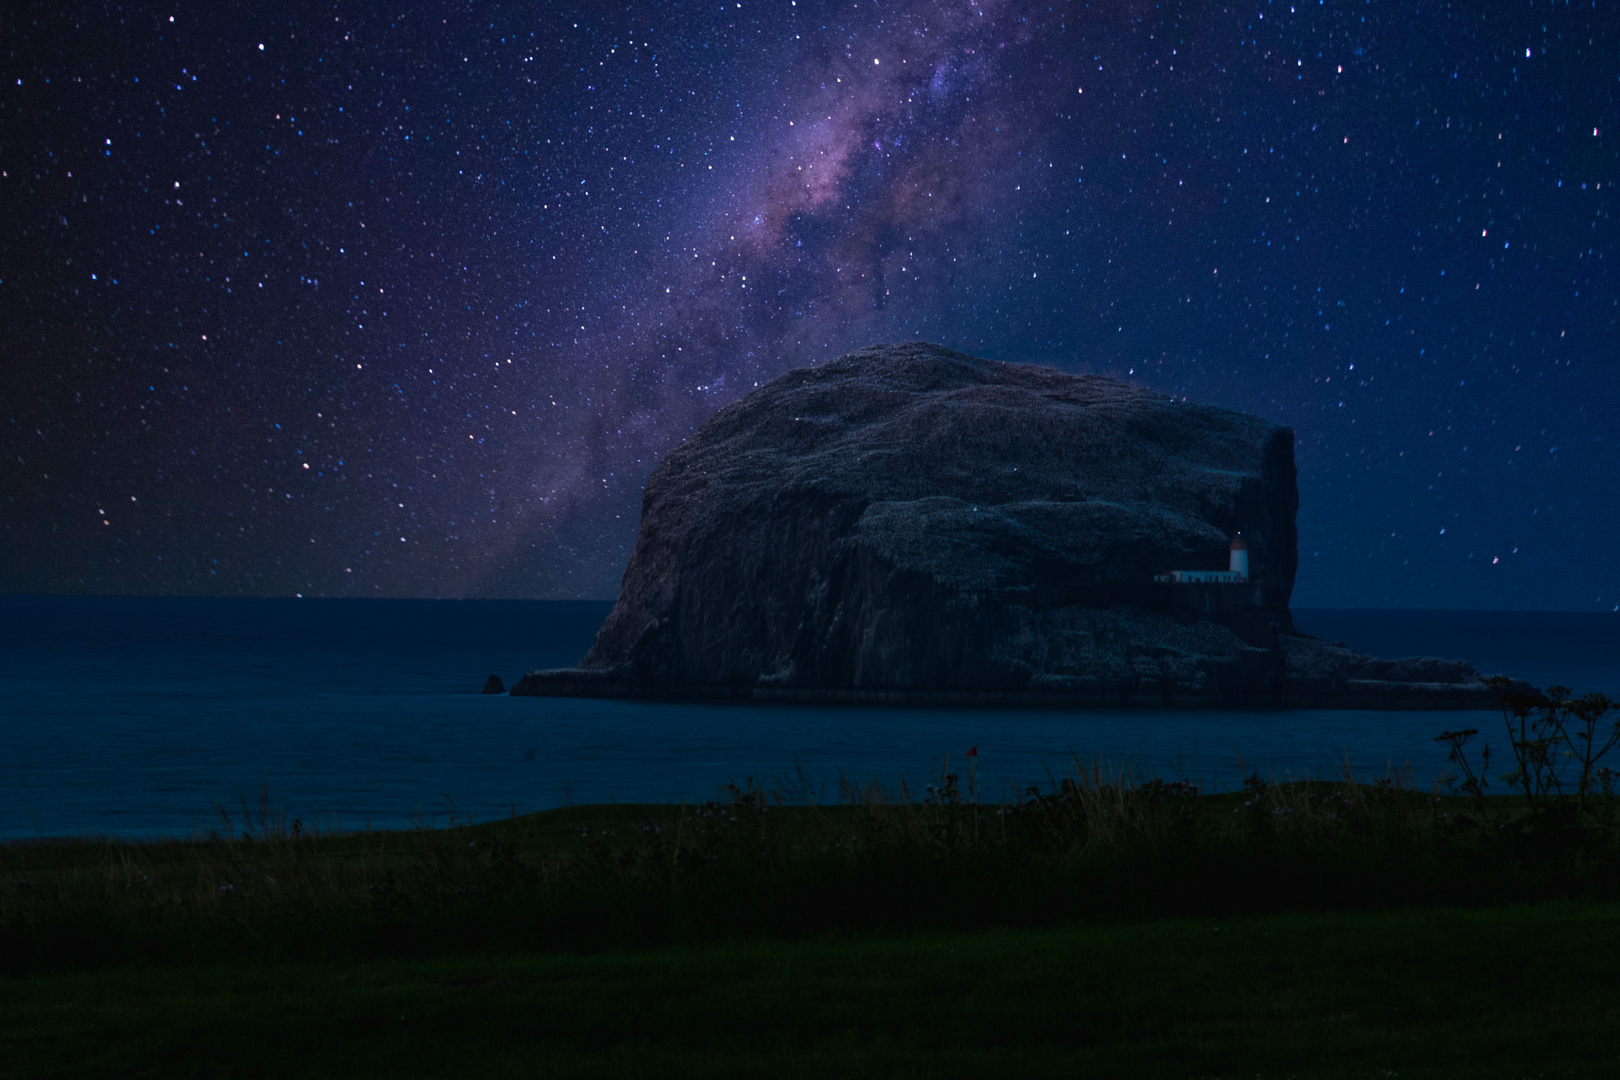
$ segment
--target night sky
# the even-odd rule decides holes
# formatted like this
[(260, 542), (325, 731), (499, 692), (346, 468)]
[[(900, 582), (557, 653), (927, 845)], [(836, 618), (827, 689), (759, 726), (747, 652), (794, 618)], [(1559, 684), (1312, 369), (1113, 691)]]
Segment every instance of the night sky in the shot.
[(926, 339), (983, 356), (1113, 376), (1294, 426), (1301, 475), (1299, 606), (1620, 608), (1620, 245), (1614, 216), (1620, 173), (1620, 2), (1495, 3), (843, 2), (645, 3), (33, 4), (10, 0), (0, 28), (0, 592), (612, 598), (634, 539), (642, 483), (658, 458), (716, 409), (784, 371), (879, 341)]

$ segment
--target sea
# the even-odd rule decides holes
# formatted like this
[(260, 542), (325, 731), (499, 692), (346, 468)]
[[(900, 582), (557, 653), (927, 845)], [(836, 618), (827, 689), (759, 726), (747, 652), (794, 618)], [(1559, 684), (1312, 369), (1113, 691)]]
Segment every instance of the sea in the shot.
[[(1447, 729), (1479, 727), (1482, 740), (1505, 741), (1498, 713), (1337, 711), (950, 709), (670, 703), (483, 695), (490, 673), (511, 684), (526, 670), (573, 665), (588, 648), (610, 605), (593, 602), (77, 597), (0, 596), (0, 838), (192, 836), (239, 826), (245, 809), (325, 830), (435, 826), (594, 803), (694, 803), (725, 797), (729, 784), (754, 785), (784, 800), (833, 802), (849, 787), (873, 785), (918, 796), (952, 772), (990, 801), (1096, 768), (1113, 775), (1191, 780), (1207, 790), (1230, 789), (1254, 773), (1275, 780), (1353, 775), (1366, 781), (1392, 772), (1427, 790), (1447, 767), (1435, 736)], [(1294, 618), (1304, 630), (1375, 654), (1459, 656), (1483, 671), (1620, 696), (1620, 614), (1301, 609)]]

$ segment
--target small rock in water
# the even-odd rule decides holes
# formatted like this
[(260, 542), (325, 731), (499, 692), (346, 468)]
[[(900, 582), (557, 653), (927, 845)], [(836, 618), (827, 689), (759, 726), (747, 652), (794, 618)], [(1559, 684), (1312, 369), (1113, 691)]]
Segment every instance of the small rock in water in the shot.
[(490, 674), (487, 679), (482, 691), (483, 694), (502, 694), (506, 693), (506, 689), (502, 681), (499, 676), (495, 674)]

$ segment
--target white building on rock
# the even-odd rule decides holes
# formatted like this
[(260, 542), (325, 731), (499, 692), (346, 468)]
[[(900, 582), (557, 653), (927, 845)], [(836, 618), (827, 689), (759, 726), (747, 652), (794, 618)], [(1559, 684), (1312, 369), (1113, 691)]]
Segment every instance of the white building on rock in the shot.
[(1246, 584), (1249, 580), (1249, 562), (1248, 547), (1240, 532), (1231, 543), (1228, 571), (1174, 570), (1154, 576), (1155, 582), (1174, 583), (1201, 583)]

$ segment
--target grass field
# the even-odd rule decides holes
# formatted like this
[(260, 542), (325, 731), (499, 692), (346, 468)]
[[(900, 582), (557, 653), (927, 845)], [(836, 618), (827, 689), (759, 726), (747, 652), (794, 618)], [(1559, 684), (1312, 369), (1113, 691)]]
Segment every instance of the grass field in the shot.
[(1087, 769), (1001, 804), (979, 803), (971, 771), (916, 792), (845, 788), (836, 805), (793, 804), (748, 787), (701, 806), (594, 806), (440, 828), (320, 835), (264, 804), (223, 816), (214, 834), (178, 840), (83, 839), (0, 843), (0, 1076), (725, 1076), (1608, 1077), (1620, 1075), (1620, 802), (1613, 773), (1595, 763), (1620, 737), (1590, 738), (1606, 699), (1554, 700), (1520, 710), (1507, 795), (1488, 792), (1493, 774), (1464, 753), (1473, 731), (1446, 733), (1459, 773), (1453, 793), (1417, 791), (1397, 777), (1273, 784), (1255, 776), (1226, 794)]
[(105, 1076), (842, 1076), (1611, 1077), (1620, 1074), (1620, 905), (1547, 904), (1491, 910), (1384, 911), (901, 936), (730, 943), (577, 956), (489, 956), (294, 965), (249, 963), (103, 971), (0, 981), (0, 1077)]
[(0, 975), (18, 976), (129, 965), (401, 959), (476, 953), (588, 952), (752, 938), (786, 940), (829, 934), (928, 933), (1292, 911), (1503, 905), (1551, 900), (1620, 901), (1620, 838), (1607, 810), (1582, 817), (1526, 807), (1520, 798), (1437, 797), (1386, 783), (1250, 784), (1241, 792), (1204, 795), (1187, 785), (1122, 782), (1095, 775), (1013, 803), (977, 805), (951, 781), (918, 799), (857, 791), (835, 806), (771, 805), (760, 792), (737, 789), (730, 801), (696, 806), (603, 806), (568, 808), (488, 823), (319, 836), (265, 809), (210, 837), (144, 842), (87, 839), (0, 844)]

